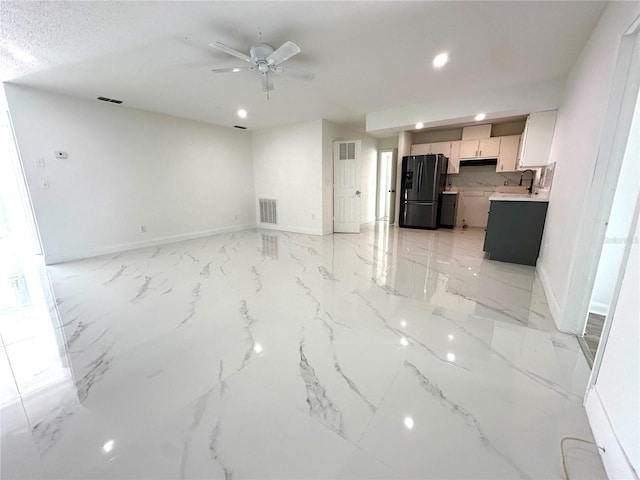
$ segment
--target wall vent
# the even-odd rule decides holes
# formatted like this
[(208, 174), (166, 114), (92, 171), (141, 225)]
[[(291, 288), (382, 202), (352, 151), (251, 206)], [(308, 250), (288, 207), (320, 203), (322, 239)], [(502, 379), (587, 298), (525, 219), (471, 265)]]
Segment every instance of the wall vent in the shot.
[(234, 125), (234, 128), (245, 130), (247, 129), (247, 127), (238, 125)]
[(259, 198), (260, 218), (260, 222), (263, 223), (273, 224), (277, 224), (277, 199), (267, 199)]
[(98, 100), (110, 103), (121, 104), (123, 103), (123, 101), (109, 98), (108, 97), (98, 96), (97, 98)]

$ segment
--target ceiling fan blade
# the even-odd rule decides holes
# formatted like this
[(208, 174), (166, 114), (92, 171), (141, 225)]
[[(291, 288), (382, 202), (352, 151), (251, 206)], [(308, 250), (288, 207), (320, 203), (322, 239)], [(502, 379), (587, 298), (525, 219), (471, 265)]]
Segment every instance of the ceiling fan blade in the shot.
[(301, 70), (286, 68), (278, 67), (274, 69), (274, 73), (289, 76), (304, 80), (312, 80), (315, 78), (315, 74), (307, 72)]
[(250, 63), (254, 62), (251, 57), (241, 52), (235, 50), (225, 45), (220, 42), (216, 42), (209, 45), (224, 52), (230, 55), (234, 56)]
[(234, 73), (242, 71), (248, 71), (255, 70), (255, 67), (230, 67), (226, 68), (212, 69), (211, 71), (215, 73)]
[(260, 75), (261, 79), (262, 90), (266, 92), (270, 92), (274, 89), (272, 80), (268, 73), (263, 73)]
[(271, 65), (278, 65), (283, 62), (287, 60), (300, 52), (301, 50), (297, 45), (290, 41), (288, 41), (276, 50), (269, 55), (266, 60)]

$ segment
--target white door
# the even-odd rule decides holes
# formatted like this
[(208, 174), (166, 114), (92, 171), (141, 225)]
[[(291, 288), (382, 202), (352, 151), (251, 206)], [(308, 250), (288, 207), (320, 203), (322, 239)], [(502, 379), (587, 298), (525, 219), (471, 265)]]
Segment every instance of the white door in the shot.
[(359, 163), (361, 148), (361, 141), (344, 141), (334, 142), (334, 232), (341, 233), (360, 233), (360, 201), (361, 195), (359, 183)]

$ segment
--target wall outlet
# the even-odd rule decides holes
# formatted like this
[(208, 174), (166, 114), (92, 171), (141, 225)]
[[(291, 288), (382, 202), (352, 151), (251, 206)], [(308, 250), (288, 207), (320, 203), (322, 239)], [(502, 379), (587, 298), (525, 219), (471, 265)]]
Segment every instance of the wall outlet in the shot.
[(234, 214), (234, 220), (236, 220), (237, 222), (238, 218), (238, 214), (236, 214), (238, 213)]
[(43, 168), (45, 167), (45, 161), (43, 157), (37, 157), (35, 161), (35, 165), (38, 167)]
[(147, 232), (147, 228), (146, 225), (140, 225), (139, 229), (140, 231), (140, 233), (145, 233)]
[(315, 220), (316, 216), (315, 214), (311, 214), (311, 219), (314, 220)]
[(42, 185), (42, 189), (49, 189), (50, 187), (48, 180), (42, 180), (41, 187)]

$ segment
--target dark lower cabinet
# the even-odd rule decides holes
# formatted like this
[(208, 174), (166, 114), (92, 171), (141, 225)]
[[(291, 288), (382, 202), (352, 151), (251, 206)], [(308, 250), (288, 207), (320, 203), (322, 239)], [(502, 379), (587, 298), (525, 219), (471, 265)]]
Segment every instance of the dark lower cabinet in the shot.
[(457, 205), (457, 199), (458, 195), (453, 193), (447, 194), (442, 194), (440, 199), (439, 226), (446, 228), (454, 228), (456, 223)]
[(539, 252), (547, 210), (548, 202), (530, 201), (502, 201), (492, 200), (491, 203), (483, 250), (489, 253), (489, 259), (527, 265), (535, 265)]

